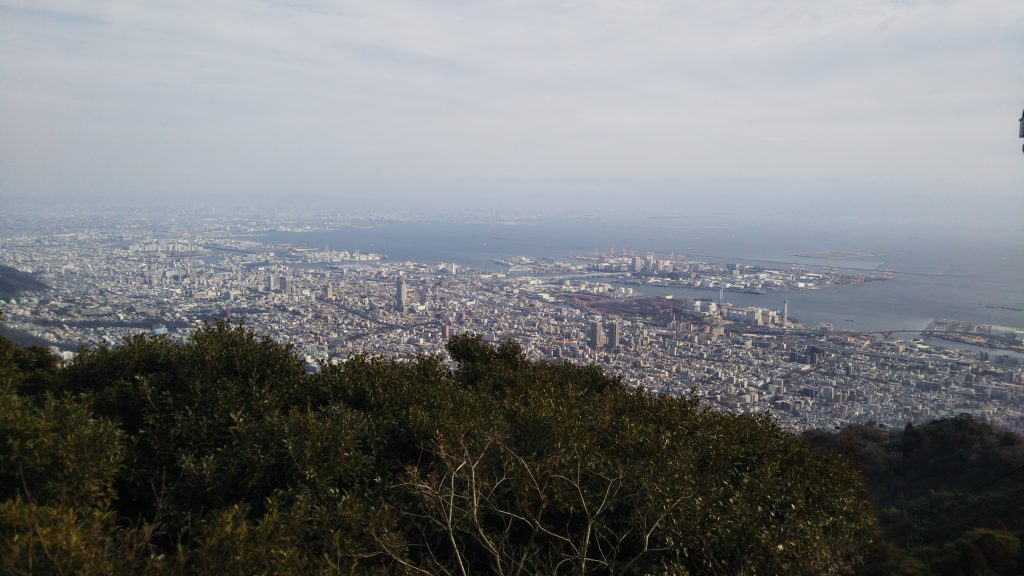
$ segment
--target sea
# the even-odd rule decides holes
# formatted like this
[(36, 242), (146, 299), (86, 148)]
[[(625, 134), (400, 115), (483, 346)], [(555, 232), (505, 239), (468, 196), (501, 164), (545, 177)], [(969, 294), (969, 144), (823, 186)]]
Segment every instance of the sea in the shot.
[[(630, 251), (641, 256), (652, 250), (661, 258), (673, 254), (704, 262), (735, 262), (780, 268), (799, 263), (811, 270), (834, 267), (847, 274), (869, 273), (873, 270), (893, 270), (892, 280), (816, 290), (781, 291), (762, 294), (726, 293), (726, 301), (739, 305), (780, 309), (788, 299), (790, 314), (807, 326), (829, 323), (836, 329), (863, 331), (921, 330), (938, 318), (1024, 329), (1024, 226), (963, 226), (946, 223), (805, 221), (750, 215), (745, 218), (687, 216), (621, 217), (564, 217), (517, 219), (454, 219), (361, 222), (317, 231), (267, 233), (259, 238), (266, 242), (374, 252), (386, 255), (390, 261), (450, 262), (484, 272), (504, 269), (495, 260), (521, 256), (571, 259), (577, 255)], [(672, 294), (694, 298), (710, 298), (718, 295), (703, 290), (644, 286), (638, 288), (645, 294)]]

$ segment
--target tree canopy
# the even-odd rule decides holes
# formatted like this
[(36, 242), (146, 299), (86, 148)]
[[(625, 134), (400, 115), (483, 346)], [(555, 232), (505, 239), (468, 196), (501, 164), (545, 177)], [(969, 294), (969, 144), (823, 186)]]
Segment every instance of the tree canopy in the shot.
[(945, 575), (1000, 574), (1014, 575), (1024, 573), (1024, 497), (1024, 438), (964, 414), (901, 429), (888, 429), (873, 425), (849, 426), (838, 432), (810, 432), (805, 434), (812, 445), (823, 451), (841, 453), (863, 473), (887, 540), (881, 555), (870, 562), (880, 574), (906, 575), (927, 574)]
[(859, 474), (839, 455), (818, 455), (805, 440), (779, 429), (767, 416), (740, 416), (707, 409), (694, 399), (663, 396), (631, 388), (596, 366), (529, 361), (515, 342), (494, 346), (471, 334), (449, 341), (449, 357), (390, 358), (358, 356), (308, 375), (292, 349), (224, 322), (199, 327), (185, 345), (157, 336), (138, 336), (115, 347), (88, 348), (62, 368), (44, 350), (17, 348), (0, 341), (0, 573), (437, 574), (849, 574), (860, 568), (880, 535)]

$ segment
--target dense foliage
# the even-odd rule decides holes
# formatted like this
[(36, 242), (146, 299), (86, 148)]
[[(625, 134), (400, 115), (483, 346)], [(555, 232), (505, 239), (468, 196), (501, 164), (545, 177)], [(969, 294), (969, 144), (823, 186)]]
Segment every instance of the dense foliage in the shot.
[(630, 388), (597, 367), (529, 362), (515, 343), (493, 346), (474, 336), (458, 336), (448, 344), (452, 365), (435, 356), (401, 360), (360, 356), (310, 375), (289, 348), (224, 323), (199, 328), (186, 345), (141, 335), (113, 348), (88, 349), (62, 368), (43, 349), (15, 348), (0, 340), (0, 574), (216, 573), (221, 574), (339, 573), (370, 574), (840, 574), (855, 572), (872, 549), (878, 528), (859, 478), (840, 456), (819, 457), (804, 440), (781, 430), (766, 417), (737, 416), (702, 408), (694, 399), (659, 396)]
[(963, 415), (891, 431), (874, 425), (848, 427), (837, 433), (807, 433), (808, 441), (824, 451), (843, 453), (864, 475), (888, 542), (881, 557), (871, 561), (878, 573), (904, 575), (927, 574), (956, 576), (963, 575), (1024, 574), (1024, 553), (1021, 543), (1024, 538), (1024, 438)]

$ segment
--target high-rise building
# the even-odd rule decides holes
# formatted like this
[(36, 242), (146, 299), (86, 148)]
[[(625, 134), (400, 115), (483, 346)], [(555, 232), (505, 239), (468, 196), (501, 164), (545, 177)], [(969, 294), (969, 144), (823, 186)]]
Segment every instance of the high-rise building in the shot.
[(406, 311), (408, 304), (408, 289), (404, 277), (399, 276), (396, 282), (396, 311), (403, 313)]
[(290, 294), (290, 284), (289, 280), (287, 276), (283, 275), (279, 277), (278, 282), (279, 289), (281, 293), (286, 294)]
[(590, 348), (597, 350), (603, 347), (605, 343), (605, 335), (600, 321), (595, 321), (590, 324), (589, 341)]
[(613, 320), (610, 325), (608, 347), (614, 349), (620, 347), (621, 333), (621, 323), (617, 320)]
[(325, 286), (324, 291), (324, 299), (330, 301), (334, 299), (332, 283), (328, 282)]

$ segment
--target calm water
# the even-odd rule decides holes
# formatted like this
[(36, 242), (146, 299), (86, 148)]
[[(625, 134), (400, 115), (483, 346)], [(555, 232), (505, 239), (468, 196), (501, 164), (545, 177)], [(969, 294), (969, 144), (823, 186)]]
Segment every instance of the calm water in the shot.
[[(515, 223), (398, 222), (320, 232), (268, 234), (263, 240), (383, 253), (393, 261), (454, 262), (480, 270), (500, 269), (493, 259), (517, 256), (556, 257), (629, 249), (641, 254), (653, 249), (664, 256), (673, 252), (706, 261), (759, 261), (869, 269), (884, 266), (897, 271), (892, 281), (814, 291), (779, 292), (763, 295), (728, 293), (726, 299), (736, 304), (780, 308), (784, 299), (789, 299), (791, 313), (807, 326), (827, 321), (837, 328), (856, 330), (921, 329), (937, 317), (1024, 328), (1024, 312), (1004, 308), (1024, 309), (1024, 228), (997, 230), (956, 226), (900, 226), (873, 224), (784, 223), (751, 218), (742, 223), (708, 219), (648, 218), (629, 220), (546, 220)], [(835, 260), (807, 258), (798, 255), (828, 251), (869, 251), (882, 254)], [(711, 292), (645, 287), (646, 292), (708, 297)]]

